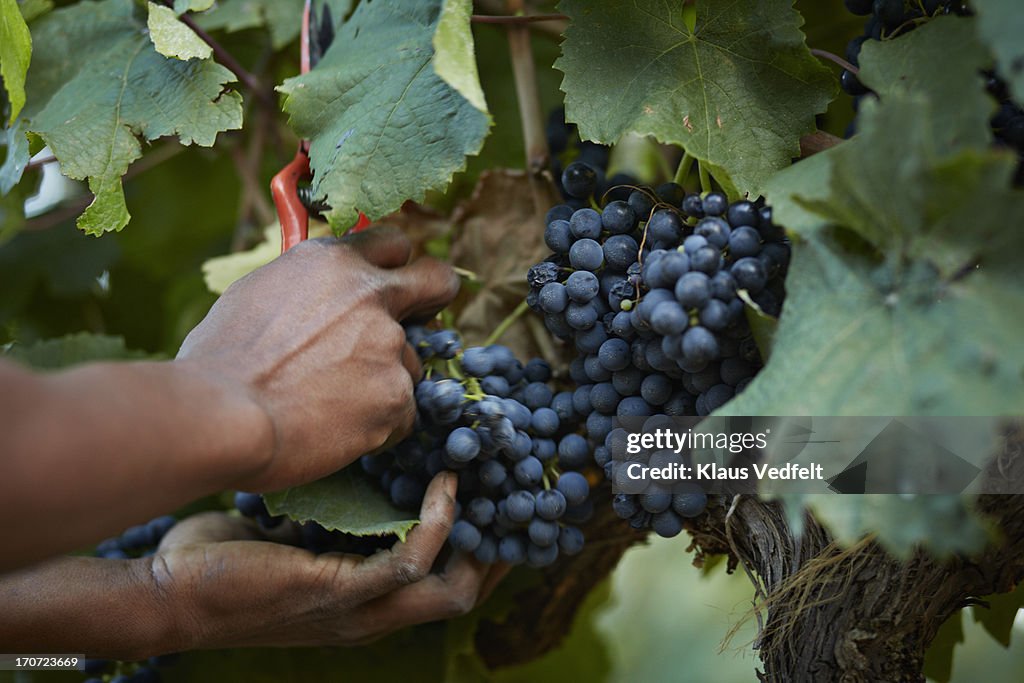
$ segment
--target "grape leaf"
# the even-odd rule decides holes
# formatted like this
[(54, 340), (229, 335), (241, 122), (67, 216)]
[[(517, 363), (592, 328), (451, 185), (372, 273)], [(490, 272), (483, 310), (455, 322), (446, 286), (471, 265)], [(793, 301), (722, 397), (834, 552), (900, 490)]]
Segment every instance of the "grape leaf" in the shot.
[(175, 10), (149, 1), (147, 26), (156, 51), (165, 56), (185, 60), (196, 58), (201, 59), (209, 58), (212, 54), (212, 48), (201, 39), (187, 26), (178, 20)]
[(32, 39), (27, 25), (16, 0), (0, 0), (0, 74), (7, 92), (11, 109), (8, 122), (13, 123), (26, 102), (25, 81), (32, 51)]
[(215, 0), (175, 0), (173, 10), (175, 14), (180, 15), (186, 12), (203, 12), (213, 6)]
[(963, 622), (963, 610), (957, 610), (943, 623), (925, 653), (922, 670), (922, 674), (937, 683), (948, 683), (952, 678), (953, 660), (956, 646), (964, 641)]
[(313, 192), (332, 207), (326, 214), (335, 230), (344, 230), (354, 222), (360, 210), (373, 219), (394, 211), (407, 199), (421, 200), (427, 190), (444, 188), (456, 170), (464, 169), (466, 156), (479, 152), (490, 125), (489, 117), (435, 72), (433, 42), (446, 0), (434, 0), (407, 5), (377, 2), (360, 4), (350, 19), (341, 26), (334, 41), (319, 64), (307, 75), (286, 80), (279, 89), (286, 94), (285, 107), (295, 132), (311, 141), (310, 156), (314, 174)]
[(28, 79), (28, 103), (23, 113), (28, 129), (40, 135), (61, 162), (62, 173), (73, 178), (87, 178), (96, 199), (79, 218), (77, 225), (90, 235), (119, 230), (129, 221), (120, 178), (141, 153), (141, 141), (176, 134), (183, 145), (211, 146), (219, 132), (241, 127), (242, 113), (240, 94), (224, 89), (234, 78), (228, 70), (210, 60), (179, 61), (158, 54), (145, 31), (145, 25), (134, 15), (132, 0), (103, 0), (99, 2), (83, 2), (50, 13), (33, 26), (36, 41), (48, 48), (35, 54)]
[(1020, 582), (1012, 592), (986, 596), (984, 600), (989, 603), (989, 608), (982, 605), (973, 605), (972, 610), (974, 621), (981, 623), (984, 628), (994, 639), (1005, 647), (1010, 647), (1013, 628), (1019, 610), (1024, 608), (1024, 582)]
[(772, 173), (786, 166), (799, 154), (799, 136), (814, 129), (814, 116), (825, 110), (835, 91), (834, 77), (808, 52), (800, 26), (802, 21), (789, 0), (768, 0), (756, 3), (696, 1), (696, 22), (692, 31), (684, 20), (682, 3), (639, 0), (629, 3), (583, 0), (563, 0), (558, 8), (572, 18), (557, 66), (564, 74), (567, 119), (577, 122), (583, 138), (612, 144), (629, 131), (654, 135), (659, 141), (682, 145), (689, 154), (711, 167), (714, 177), (741, 192), (756, 192)]
[(300, 34), (304, 0), (222, 0), (212, 9), (196, 16), (196, 20), (199, 26), (208, 31), (223, 30), (230, 33), (253, 28), (266, 27), (269, 31), (273, 48), (279, 49), (295, 40)]
[(327, 528), (358, 536), (370, 536), (396, 535), (404, 543), (407, 533), (419, 522), (416, 517), (393, 506), (387, 496), (367, 476), (356, 472), (350, 467), (326, 478), (302, 486), (264, 495), (268, 510), (273, 515), (286, 515), (299, 522), (313, 521)]
[(18, 344), (12, 345), (3, 356), (38, 369), (59, 369), (87, 362), (118, 360), (138, 360), (150, 357), (146, 352), (127, 349), (124, 338), (117, 336), (98, 335), (84, 332), (65, 336), (61, 338), (44, 340), (23, 346)]
[(1024, 285), (1018, 272), (1008, 267), (980, 267), (957, 279), (942, 278), (924, 261), (888, 267), (866, 252), (853, 252), (851, 247), (823, 234), (810, 241), (795, 244), (787, 285), (787, 298), (774, 339), (771, 360), (744, 392), (720, 410), (722, 415), (919, 415), (996, 415), (1024, 411), (1024, 394), (1019, 390), (1024, 364), (1024, 322), (1005, 313), (1016, 308), (1024, 294)]
[(1024, 17), (1019, 0), (972, 0), (971, 7), (977, 12), (978, 28), (981, 39), (990, 46), (995, 55), (998, 75), (1007, 81), (1013, 98), (1019, 103), (1024, 103), (1024, 42), (1021, 37), (1024, 33)]
[[(936, 18), (898, 40), (867, 41), (861, 50), (859, 79), (884, 100), (890, 95), (898, 93), (913, 94), (928, 98), (934, 105), (929, 114), (931, 141), (937, 151), (952, 151), (966, 146), (985, 147), (991, 142), (991, 131), (988, 121), (992, 111), (992, 100), (985, 92), (980, 72), (991, 61), (988, 52), (975, 36), (975, 19), (949, 16)], [(890, 137), (889, 144), (898, 144), (902, 142)]]
[[(1008, 189), (1015, 159), (997, 152), (968, 149), (937, 158), (927, 104), (893, 93), (880, 108), (866, 104), (862, 110), (863, 133), (822, 156), (832, 165), (826, 193), (809, 200), (801, 197), (809, 174), (798, 165), (773, 180), (770, 198), (793, 197), (774, 210), (782, 225), (793, 215), (805, 240), (795, 243), (785, 305), (774, 342), (772, 360), (743, 393), (723, 408), (723, 414), (941, 415), (1002, 414), (1024, 411), (1024, 397), (1019, 389), (1024, 366), (1024, 347), (1013, 340), (1024, 337), (1024, 321), (1006, 314), (1024, 294), (1024, 279), (1009, 255), (1024, 249), (1024, 235), (1005, 228), (1005, 216), (1024, 215), (1024, 193)], [(811, 190), (822, 193), (822, 185), (814, 183)]]
[(53, 0), (22, 0), (19, 4), (21, 12), (26, 22), (30, 23), (35, 19), (47, 13), (53, 9), (54, 5)]
[(0, 167), (0, 196), (6, 196), (20, 180), (30, 159), (29, 144), (23, 119), (18, 119), (11, 125), (4, 129), (4, 136), (6, 152), (4, 163)]
[[(304, 4), (304, 0), (221, 0), (211, 9), (195, 16), (198, 25), (208, 31), (222, 30), (229, 33), (255, 28), (266, 27), (270, 35), (272, 47), (276, 50), (286, 46), (299, 37)], [(326, 0), (321, 3), (314, 3), (314, 10), (320, 17), (318, 5), (330, 5), (332, 16), (339, 21), (350, 12), (353, 0)]]
[(445, 0), (432, 42), (434, 50), (433, 67), (437, 75), (450, 85), (476, 108), (486, 114), (488, 110), (479, 78), (474, 49), (474, 42), (470, 27), (472, 4), (464, 0)]
[(818, 214), (825, 223), (844, 226), (880, 249), (890, 262), (924, 254), (943, 274), (951, 275), (982, 255), (1000, 253), (1018, 238), (1015, 231), (1006, 230), (1003, 217), (1024, 212), (1024, 195), (1008, 190), (1015, 163), (1014, 156), (966, 148), (955, 156), (943, 153), (932, 107), (925, 100), (889, 95), (886, 106), (880, 107), (874, 102), (865, 102), (861, 109), (862, 132), (852, 141), (834, 149), (828, 157), (832, 164), (828, 195), (803, 200), (805, 208)]

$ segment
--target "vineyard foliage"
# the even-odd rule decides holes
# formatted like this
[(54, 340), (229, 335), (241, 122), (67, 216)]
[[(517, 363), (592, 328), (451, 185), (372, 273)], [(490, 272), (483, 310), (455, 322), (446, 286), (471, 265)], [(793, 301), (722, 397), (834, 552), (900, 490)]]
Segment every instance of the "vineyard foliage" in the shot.
[[(483, 10), (469, 0), (317, 0), (313, 14), (335, 38), (313, 70), (300, 76), (298, 58), (302, 0), (176, 0), (173, 4), (127, 0), (0, 0), (0, 142), (0, 343), (17, 360), (48, 369), (100, 358), (172, 357), (184, 336), (231, 282), (273, 258), (280, 248), (266, 184), (304, 138), (310, 140), (313, 200), (324, 208), (322, 231), (343, 234), (360, 214), (403, 227), (420, 251), (446, 257), (469, 273), (461, 296), (447, 315), (473, 343), (481, 343), (526, 295), (525, 268), (545, 256), (542, 239), (549, 187), (504, 168), (522, 168), (528, 142), (519, 129), (531, 110), (518, 108), (504, 27), (472, 22)], [(690, 191), (720, 189), (732, 200), (764, 196), (793, 245), (784, 310), (759, 338), (767, 363), (745, 390), (718, 410), (719, 415), (1002, 415), (1024, 413), (1024, 276), (1017, 262), (1024, 249), (1024, 192), (1014, 186), (1021, 158), (995, 140), (990, 122), (998, 108), (986, 81), (994, 71), (1017, 104), (1024, 102), (1024, 16), (1018, 0), (971, 0), (972, 16), (936, 15), (898, 38), (867, 41), (859, 53), (859, 81), (873, 92), (854, 111), (839, 87), (837, 66), (810, 50), (840, 53), (856, 28), (839, 0), (790, 2), (564, 0), (536, 3), (532, 11), (561, 13), (562, 38), (537, 23), (531, 30), (537, 109), (563, 108), (580, 139), (614, 146), (608, 174), (625, 171), (652, 185), (677, 179)], [(964, 500), (929, 497), (895, 500), (850, 496), (842, 500), (788, 499), (794, 523), (805, 504), (846, 543), (871, 532), (896, 552), (933, 538), (938, 552), (972, 551), (992, 537)], [(330, 479), (266, 497), (269, 510), (359, 535), (405, 534), (416, 522), (356, 473), (343, 472)], [(436, 666), (471, 680), (478, 668), (471, 643), (478, 613), (459, 623), (425, 627), (413, 646), (406, 635), (349, 655), (355, 671), (401, 646), (452, 654)], [(562, 356), (528, 315), (507, 332), (509, 345), (559, 364)], [(801, 140), (818, 130), (836, 135), (831, 148), (802, 158)], [(237, 662), (202, 654), (185, 672), (231, 670)], [(997, 639), (1009, 639), (1008, 608), (983, 623)], [(272, 671), (294, 666), (288, 654), (260, 654)], [(512, 587), (487, 608), (491, 617), (510, 607)], [(57, 168), (71, 183), (53, 191)], [(315, 666), (336, 666), (333, 654)]]

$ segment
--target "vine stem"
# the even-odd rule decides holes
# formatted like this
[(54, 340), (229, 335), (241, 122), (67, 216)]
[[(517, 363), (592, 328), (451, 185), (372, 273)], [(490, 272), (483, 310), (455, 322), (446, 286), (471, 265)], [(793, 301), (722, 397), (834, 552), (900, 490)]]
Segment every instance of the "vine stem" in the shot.
[[(548, 165), (549, 153), (536, 80), (536, 75), (528, 28), (524, 23), (508, 25), (508, 35), (514, 79), (525, 144), (527, 169), (532, 176), (538, 176)], [(523, 11), (523, 0), (508, 0), (506, 5), (509, 12), (515, 14)]]
[[(215, 57), (216, 61), (232, 72), (245, 87), (250, 90), (263, 106), (276, 112), (277, 104), (267, 93), (263, 88), (256, 77), (243, 67), (232, 54), (202, 28), (187, 14), (182, 14), (179, 18), (192, 32), (211, 48)], [(169, 0), (164, 0), (163, 5), (173, 8), (173, 2)]]
[(534, 22), (568, 20), (568, 15), (558, 14), (517, 15), (511, 16), (479, 15), (475, 14), (471, 16), (472, 23), (499, 24), (526, 24)]
[(819, 49), (811, 48), (810, 51), (812, 55), (831, 61), (856, 75), (859, 73), (859, 68), (855, 66), (846, 60), (828, 51)]
[(700, 183), (702, 192), (709, 192), (713, 189), (712, 186), (710, 176), (705, 165), (698, 160), (697, 163), (700, 180)]
[(677, 167), (674, 178), (675, 183), (681, 186), (683, 185), (690, 172), (694, 158), (687, 152), (685, 152)]
[(524, 315), (529, 308), (525, 300), (524, 300), (499, 324), (483, 343), (485, 347), (496, 343), (504, 334), (518, 319)]

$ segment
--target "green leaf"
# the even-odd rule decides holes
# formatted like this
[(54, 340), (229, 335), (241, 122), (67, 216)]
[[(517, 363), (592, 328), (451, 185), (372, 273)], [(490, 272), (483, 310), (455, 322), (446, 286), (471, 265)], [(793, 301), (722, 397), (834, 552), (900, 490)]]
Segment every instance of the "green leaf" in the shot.
[(276, 223), (264, 230), (264, 240), (251, 249), (212, 258), (204, 262), (202, 266), (203, 277), (208, 290), (216, 294), (222, 294), (231, 284), (277, 257), (281, 252), (280, 226)]
[(34, 25), (35, 41), (48, 47), (34, 58), (28, 83), (28, 103), (23, 114), (29, 130), (39, 134), (55, 153), (66, 176), (88, 180), (97, 198), (79, 220), (79, 227), (93, 236), (123, 228), (130, 218), (125, 207), (120, 178), (142, 153), (141, 142), (175, 134), (183, 145), (211, 146), (221, 131), (240, 128), (242, 119), (241, 96), (224, 86), (235, 79), (229, 71), (211, 60), (171, 60), (156, 52), (142, 22), (134, 16), (132, 0), (104, 0), (100, 2), (84, 2), (52, 12)]
[(995, 55), (998, 75), (1007, 81), (1013, 98), (1019, 103), (1024, 103), (1024, 41), (1021, 37), (1024, 33), (1024, 14), (1018, 0), (972, 0), (971, 7), (977, 12), (978, 28), (981, 39), (990, 46)]
[(11, 109), (8, 120), (12, 124), (26, 102), (25, 82), (32, 52), (32, 39), (27, 25), (16, 0), (0, 0), (0, 74), (7, 92)]
[(984, 628), (994, 639), (1005, 647), (1010, 647), (1013, 628), (1019, 610), (1024, 607), (1024, 582), (1020, 582), (1013, 591), (1005, 593), (988, 596), (983, 599), (990, 604), (987, 608), (981, 605), (973, 605), (972, 611), (975, 622), (980, 622)]
[(193, 30), (178, 20), (175, 10), (149, 1), (147, 26), (156, 51), (165, 56), (184, 60), (195, 59), (208, 59), (212, 54), (212, 48), (197, 36)]
[(273, 515), (286, 515), (299, 522), (316, 522), (328, 529), (359, 536), (395, 534), (404, 542), (407, 534), (419, 521), (415, 517), (394, 507), (387, 496), (365, 476), (349, 468), (328, 477), (309, 484), (264, 496), (269, 512)]
[(8, 358), (38, 369), (59, 369), (87, 362), (118, 360), (138, 360), (152, 357), (144, 352), (127, 349), (123, 337), (100, 335), (83, 332), (56, 339), (45, 340), (25, 346), (14, 344), (4, 355)]
[(773, 343), (771, 360), (745, 391), (718, 411), (724, 415), (998, 415), (1024, 412), (1024, 394), (1019, 389), (1024, 366), (1024, 320), (1005, 313), (1018, 307), (1024, 295), (1024, 283), (1017, 270), (983, 266), (955, 280), (942, 277), (923, 259), (899, 268), (882, 265), (871, 255), (823, 234), (809, 242), (795, 243), (787, 284), (787, 298)]
[(488, 110), (479, 78), (470, 23), (472, 4), (471, 0), (444, 0), (442, 11), (432, 43), (434, 48), (433, 67), (437, 74), (476, 108), (487, 115)]
[(177, 16), (188, 12), (202, 12), (207, 10), (214, 5), (215, 0), (175, 0), (173, 11)]
[[(304, 0), (221, 0), (210, 10), (196, 16), (197, 23), (208, 32), (222, 30), (229, 33), (255, 28), (266, 27), (270, 34), (272, 46), (275, 50), (280, 49), (297, 39), (300, 35)], [(335, 18), (341, 18), (347, 14), (351, 6), (351, 0), (331, 0), (329, 3)]]
[[(969, 146), (984, 148), (991, 142), (991, 130), (988, 120), (992, 112), (992, 99), (986, 94), (980, 72), (991, 62), (988, 52), (975, 36), (975, 19), (949, 16), (934, 19), (898, 40), (867, 41), (861, 50), (859, 79), (883, 99), (898, 94), (920, 95), (930, 100), (928, 142), (939, 154)], [(910, 145), (918, 142), (895, 139), (889, 135), (888, 145)], [(875, 154), (882, 159), (887, 155)]]
[(800, 27), (802, 21), (789, 0), (727, 3), (697, 0), (695, 27), (691, 30), (684, 20), (682, 4), (647, 0), (625, 3), (608, 0), (563, 0), (558, 8), (572, 18), (557, 66), (564, 73), (567, 119), (577, 122), (583, 138), (612, 144), (629, 131), (653, 135), (661, 142), (677, 144), (709, 167), (717, 179), (741, 192), (756, 192), (773, 172), (785, 167), (799, 154), (799, 136), (814, 130), (814, 116), (825, 110), (835, 91), (835, 79), (808, 51)]
[(921, 495), (905, 497), (888, 494), (839, 495), (816, 494), (803, 497), (805, 506), (812, 511), (815, 518), (827, 527), (837, 542), (844, 546), (852, 545), (867, 534), (874, 534), (877, 541), (893, 556), (906, 559), (920, 546), (941, 557), (956, 553), (970, 553), (980, 551), (988, 539), (984, 528), (965, 503), (966, 498), (952, 495)]
[(30, 160), (29, 144), (23, 119), (19, 119), (4, 129), (6, 156), (4, 162), (0, 167), (0, 196), (6, 196), (20, 180)]
[(922, 674), (939, 683), (947, 683), (952, 679), (953, 659), (956, 645), (965, 641), (962, 620), (962, 610), (957, 610), (942, 625), (926, 651), (924, 661)]
[(22, 0), (20, 3), (20, 10), (26, 22), (30, 23), (35, 19), (47, 13), (53, 9), (54, 5), (53, 0)]
[[(1012, 155), (966, 150), (953, 157), (942, 155), (933, 109), (926, 100), (890, 95), (883, 107), (867, 101), (861, 109), (862, 132), (852, 141), (835, 149), (829, 157), (832, 167), (829, 196), (803, 201), (805, 208), (818, 214), (825, 223), (844, 226), (878, 248), (890, 263), (911, 256), (926, 254), (943, 274), (951, 274), (987, 253), (1000, 253), (1018, 237), (1015, 231), (1006, 231), (1003, 216), (1024, 212), (1024, 195), (1008, 190), (1015, 164)], [(986, 196), (985, 202), (977, 202), (978, 196)]]
[(465, 167), (467, 155), (479, 153), (489, 127), (489, 118), (435, 72), (433, 43), (444, 0), (431, 0), (398, 7), (395, 3), (362, 3), (339, 30), (336, 39), (319, 64), (308, 74), (287, 80), (279, 89), (286, 94), (285, 109), (297, 134), (311, 140), (310, 158), (314, 173), (313, 193), (333, 207), (326, 214), (335, 230), (347, 230), (361, 210), (373, 219), (395, 211), (407, 200), (420, 201), (427, 190), (444, 189), (455, 172)]

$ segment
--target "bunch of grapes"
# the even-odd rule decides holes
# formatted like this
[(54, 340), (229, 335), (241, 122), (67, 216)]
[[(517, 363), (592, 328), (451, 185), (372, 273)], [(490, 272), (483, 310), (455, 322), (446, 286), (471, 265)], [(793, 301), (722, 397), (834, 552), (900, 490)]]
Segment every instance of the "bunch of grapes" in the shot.
[[(598, 466), (614, 479), (613, 443), (622, 430), (616, 429), (615, 418), (708, 415), (743, 389), (763, 364), (746, 316), (746, 307), (756, 307), (771, 317), (780, 313), (784, 296), (783, 284), (791, 251), (784, 231), (772, 221), (771, 210), (759, 202), (740, 201), (730, 204), (722, 193), (688, 194), (678, 185), (670, 182), (653, 190), (634, 188), (625, 200), (613, 200), (600, 209), (557, 206), (548, 211), (544, 240), (554, 254), (530, 269), (528, 304), (543, 317), (546, 328), (557, 337), (573, 344), (578, 354), (568, 369), (577, 386), (572, 396), (572, 410), (583, 423)], [(680, 498), (619, 495), (615, 512), (645, 526), (661, 515), (656, 531), (673, 536), (681, 529), (681, 517), (699, 514), (707, 500), (697, 490)], [(596, 178), (585, 166), (572, 164), (563, 173), (564, 188), (576, 197), (589, 197), (596, 187)]]
[(376, 478), (398, 508), (418, 511), (430, 479), (444, 470), (458, 472), (457, 517), (449, 539), (450, 545), (486, 563), (502, 562), (542, 567), (552, 563), (562, 554), (571, 556), (583, 550), (583, 534), (576, 525), (585, 522), (592, 513), (589, 482), (581, 471), (590, 463), (590, 450), (585, 439), (576, 433), (578, 426), (570, 392), (556, 393), (551, 387), (551, 367), (539, 358), (522, 365), (507, 347), (496, 345), (464, 348), (453, 330), (430, 331), (411, 326), (406, 334), (430, 370), (415, 390), (419, 421), (413, 435), (386, 453), (365, 456), (360, 460), (365, 471)]

